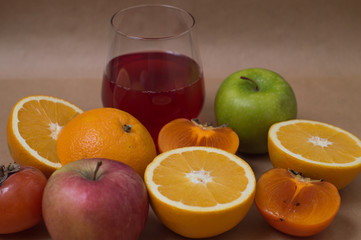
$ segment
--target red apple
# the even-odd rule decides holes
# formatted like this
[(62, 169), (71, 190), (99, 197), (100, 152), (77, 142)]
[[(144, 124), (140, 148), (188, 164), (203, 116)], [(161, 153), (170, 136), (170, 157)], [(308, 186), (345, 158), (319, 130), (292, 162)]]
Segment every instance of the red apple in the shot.
[(69, 163), (54, 172), (49, 179), (47, 184), (44, 190), (42, 208), (44, 221), (50, 235), (54, 240), (67, 239), (105, 239), (109, 240), (113, 239), (132, 240), (138, 239), (144, 229), (148, 214), (149, 207), (147, 190), (141, 177), (130, 167), (120, 162), (107, 159), (94, 158), (92, 159), (84, 159)]

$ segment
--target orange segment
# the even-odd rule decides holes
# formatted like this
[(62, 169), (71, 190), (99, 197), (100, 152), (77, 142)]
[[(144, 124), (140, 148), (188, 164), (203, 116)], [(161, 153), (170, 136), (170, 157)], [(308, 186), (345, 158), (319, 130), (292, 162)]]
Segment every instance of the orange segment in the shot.
[(165, 225), (172, 230), (183, 236), (190, 237), (211, 237), (222, 233), (230, 229), (240, 222), (249, 210), (252, 204), (255, 192), (255, 179), (253, 171), (245, 161), (235, 155), (223, 150), (211, 147), (185, 147), (168, 151), (157, 156), (148, 166), (146, 170), (144, 179), (149, 192), (153, 209)]
[(315, 121), (305, 120), (291, 120), (274, 124), (269, 131), (269, 139), (268, 143), (270, 159), (275, 167), (290, 168), (301, 172), (306, 176), (316, 179), (324, 179), (336, 185), (339, 190), (349, 184), (358, 174), (361, 170), (361, 141), (354, 135), (342, 129), (328, 124)]
[(48, 176), (56, 169), (61, 167), (56, 150), (56, 142), (59, 133), (65, 124), (71, 119), (82, 112), (80, 108), (62, 99), (49, 96), (36, 95), (38, 96), (29, 96), (22, 99), (14, 106), (8, 121), (7, 134), (9, 148), (14, 161), (22, 165), (28, 165), (33, 166), (41, 170)]

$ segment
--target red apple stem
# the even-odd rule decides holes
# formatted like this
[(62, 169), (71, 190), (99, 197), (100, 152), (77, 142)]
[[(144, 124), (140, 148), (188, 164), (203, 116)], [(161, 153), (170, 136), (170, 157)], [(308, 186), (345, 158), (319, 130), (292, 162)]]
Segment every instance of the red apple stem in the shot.
[(97, 180), (97, 173), (101, 165), (102, 165), (102, 161), (98, 161), (94, 172), (93, 179), (94, 181)]
[(255, 85), (255, 90), (258, 91), (259, 89), (258, 85), (253, 79), (243, 76), (242, 76), (239, 78), (250, 81)]

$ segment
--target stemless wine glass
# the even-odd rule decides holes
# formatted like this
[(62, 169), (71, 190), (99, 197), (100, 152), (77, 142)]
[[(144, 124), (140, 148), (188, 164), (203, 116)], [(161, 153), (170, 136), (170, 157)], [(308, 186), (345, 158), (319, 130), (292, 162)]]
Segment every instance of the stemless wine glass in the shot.
[(202, 108), (205, 95), (203, 73), (195, 35), (195, 19), (190, 13), (177, 7), (157, 4), (148, 4), (126, 8), (115, 13), (111, 19), (111, 24), (113, 35), (108, 62), (105, 68), (102, 86), (102, 100), (104, 107), (114, 107), (130, 113), (139, 120), (148, 129), (156, 144), (158, 134), (161, 128), (170, 121), (177, 118), (197, 118)]

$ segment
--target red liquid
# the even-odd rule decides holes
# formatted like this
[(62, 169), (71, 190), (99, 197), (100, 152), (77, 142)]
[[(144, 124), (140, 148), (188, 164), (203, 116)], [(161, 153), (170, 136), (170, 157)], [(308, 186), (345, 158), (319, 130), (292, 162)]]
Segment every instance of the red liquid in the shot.
[(161, 128), (170, 121), (177, 118), (186, 118), (190, 119), (198, 116), (202, 108), (204, 99), (204, 85), (203, 76), (198, 64), (190, 58), (183, 55), (165, 52), (141, 52), (139, 53), (129, 54), (116, 57), (109, 62), (106, 68), (103, 80), (102, 89), (102, 100), (104, 107), (112, 107), (120, 109), (129, 113), (136, 117), (148, 129), (156, 144), (158, 134)]

